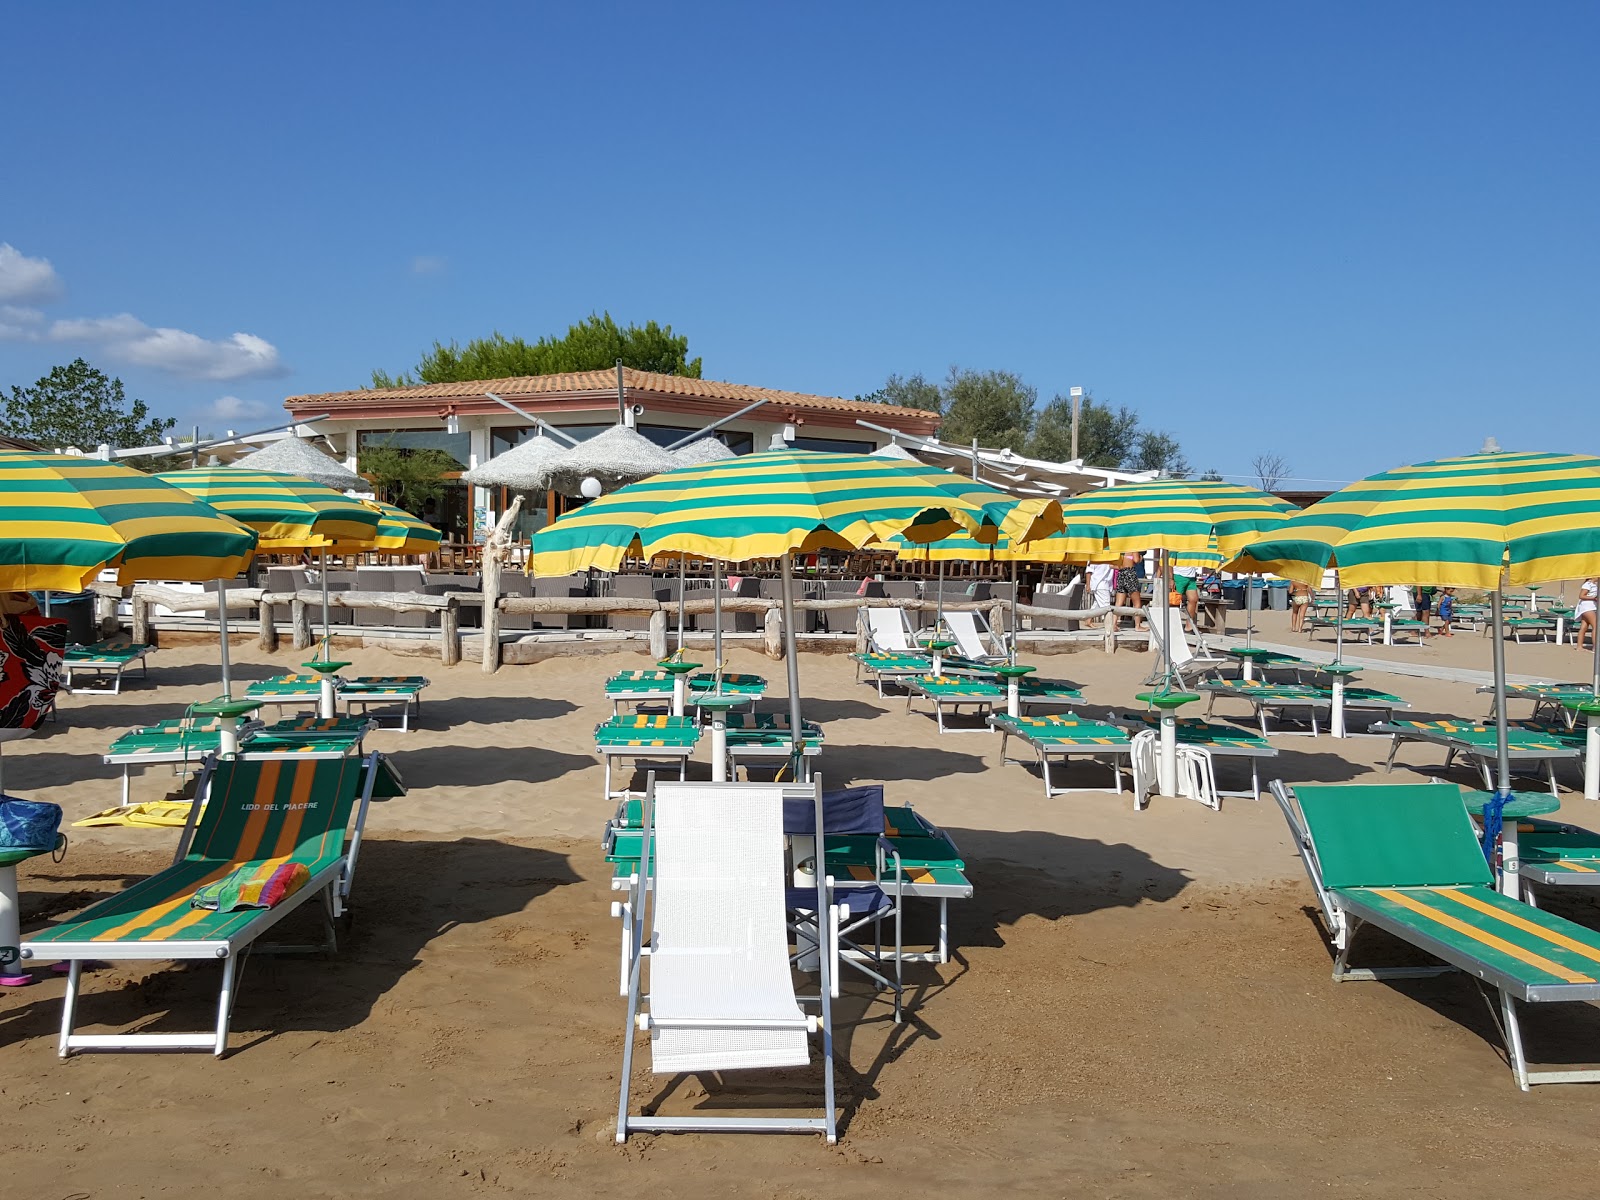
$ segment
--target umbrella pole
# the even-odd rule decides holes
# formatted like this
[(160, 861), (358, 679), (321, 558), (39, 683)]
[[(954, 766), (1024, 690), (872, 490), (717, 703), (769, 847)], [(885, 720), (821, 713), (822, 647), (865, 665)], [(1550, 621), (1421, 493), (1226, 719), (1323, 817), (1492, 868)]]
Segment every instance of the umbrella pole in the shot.
[(221, 682), (223, 699), (231, 699), (231, 667), (229, 653), (229, 633), (227, 617), (226, 581), (219, 578), (217, 582)]
[(1495, 701), (1496, 753), (1497, 765), (1495, 795), (1484, 811), (1484, 821), (1486, 844), (1493, 838), (1496, 825), (1501, 836), (1500, 891), (1514, 899), (1520, 895), (1515, 823), (1514, 819), (1508, 830), (1502, 816), (1505, 803), (1511, 799), (1511, 774), (1508, 743), (1508, 726), (1506, 700), (1506, 672), (1503, 621), (1503, 592), (1498, 584), (1491, 596), (1493, 630), (1493, 658)]
[[(1592, 647), (1593, 652), (1592, 673), (1592, 691), (1596, 696), (1600, 696), (1600, 610), (1597, 610), (1597, 616), (1596, 635), (1593, 640)], [(1581, 619), (1578, 627), (1581, 632)]]
[(1247, 577), (1246, 590), (1246, 649), (1253, 648), (1253, 633), (1254, 607), (1253, 599), (1254, 591), (1254, 573), (1248, 573)]
[(324, 662), (331, 661), (331, 626), (328, 575), (328, 554), (325, 547), (321, 554), (321, 565), (320, 578), (322, 597), (322, 609), (323, 639), (322, 658)]
[(1334, 663), (1342, 663), (1342, 640), (1344, 607), (1345, 603), (1340, 573), (1336, 567), (1334, 574), (1334, 579), (1336, 595), (1336, 650)]
[(1010, 665), (1016, 665), (1017, 651), (1018, 621), (1017, 615), (1018, 595), (1018, 570), (1017, 561), (1013, 559), (1011, 565), (1011, 586), (1010, 637)]
[(713, 595), (715, 692), (720, 695), (723, 672), (722, 605), (721, 589), (722, 585), (721, 572), (721, 560), (716, 558), (713, 562)]
[(1161, 597), (1162, 609), (1163, 648), (1165, 661), (1162, 687), (1164, 691), (1171, 687), (1174, 671), (1172, 652), (1173, 632), (1173, 620), (1176, 615), (1179, 636), (1183, 636), (1181, 610), (1176, 610), (1171, 602), (1173, 586), (1169, 551), (1162, 549), (1161, 554), (1163, 588)]
[(679, 595), (677, 614), (677, 634), (676, 638), (677, 650), (679, 657), (683, 655), (685, 618), (685, 595), (686, 555), (680, 552)]
[(780, 560), (780, 573), (787, 680), (789, 695), (789, 710), (793, 767), (798, 778), (802, 756), (802, 723), (795, 619), (791, 554), (786, 552)]

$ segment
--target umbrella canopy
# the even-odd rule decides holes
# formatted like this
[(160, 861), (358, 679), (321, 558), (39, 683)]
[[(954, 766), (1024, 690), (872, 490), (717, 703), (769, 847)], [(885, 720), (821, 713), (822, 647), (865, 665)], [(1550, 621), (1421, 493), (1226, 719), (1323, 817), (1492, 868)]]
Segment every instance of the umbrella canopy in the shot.
[(1070, 525), (1095, 521), (1106, 525), (1110, 549), (1206, 552), (1214, 544), (1221, 554), (1229, 557), (1264, 532), (1276, 528), (1294, 511), (1293, 506), (1266, 492), (1220, 481), (1166, 479), (1124, 484), (1074, 496), (1061, 501), (1064, 520)]
[(542, 479), (537, 486), (548, 487), (571, 496), (580, 495), (583, 479), (597, 479), (606, 491), (658, 474), (675, 470), (682, 465), (674, 456), (631, 428), (619, 424), (553, 456), (541, 465)]
[(1423, 583), (1495, 590), (1506, 568), (1512, 585), (1528, 585), (1592, 575), (1600, 566), (1600, 458), (1582, 455), (1500, 452), (1447, 458), (1383, 472), (1343, 488), (1304, 510), (1267, 537), (1249, 545), (1232, 569), (1267, 571), (1318, 587), (1327, 567), (1337, 565), (1343, 586)]
[(461, 479), (468, 484), (487, 487), (505, 487), (520, 491), (542, 490), (546, 487), (543, 467), (546, 461), (558, 455), (569, 448), (541, 433), (521, 442), (477, 467), (463, 473)]
[(719, 440), (708, 436), (699, 439), (677, 450), (668, 452), (675, 458), (679, 466), (690, 466), (719, 461), (735, 457), (735, 453)]
[(539, 575), (567, 574), (593, 567), (615, 571), (636, 541), (645, 557), (672, 550), (731, 561), (829, 549), (851, 550), (903, 534), (912, 541), (934, 540), (963, 527), (981, 538), (1043, 536), (1062, 527), (1058, 502), (1035, 497), (1020, 501), (934, 468), (870, 456), (788, 450), (753, 454), (657, 475), (584, 505), (534, 534), (531, 568)]
[(366, 505), (378, 510), (381, 517), (371, 544), (377, 550), (388, 554), (417, 555), (428, 554), (437, 549), (442, 539), (442, 532), (421, 519), (393, 505), (379, 501), (363, 501)]
[(381, 515), (376, 509), (322, 485), (290, 475), (217, 466), (165, 473), (154, 478), (180, 488), (257, 532), (263, 551), (317, 549), (345, 542), (372, 542)]
[(303, 440), (293, 437), (285, 437), (247, 455), (228, 465), (229, 469), (270, 472), (295, 476), (341, 491), (352, 490), (369, 491), (370, 486), (367, 480)]
[(247, 566), (255, 550), (256, 535), (234, 520), (179, 489), (139, 471), (97, 459), (17, 451), (0, 451), (0, 591), (79, 591), (105, 569), (114, 567), (122, 584), (148, 578), (196, 582), (234, 575)]
[(963, 532), (931, 542), (916, 543), (899, 536), (893, 542), (898, 558), (920, 561), (984, 561), (1034, 563), (1058, 563), (1089, 558), (1104, 548), (1107, 535), (1106, 527), (1098, 522), (1074, 520), (1071, 524), (1046, 536), (1028, 541), (1001, 536), (989, 544)]

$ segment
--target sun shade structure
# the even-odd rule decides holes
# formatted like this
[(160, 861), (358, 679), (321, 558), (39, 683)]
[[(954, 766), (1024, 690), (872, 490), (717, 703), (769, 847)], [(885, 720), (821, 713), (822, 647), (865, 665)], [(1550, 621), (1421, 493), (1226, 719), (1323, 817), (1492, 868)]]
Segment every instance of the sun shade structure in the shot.
[[(1337, 568), (1342, 586), (1417, 584), (1483, 588), (1491, 594), (1497, 773), (1495, 796), (1483, 814), (1487, 841), (1500, 826), (1503, 807), (1511, 799), (1502, 582), (1523, 586), (1600, 574), (1600, 457), (1530, 452), (1483, 452), (1392, 469), (1347, 486), (1299, 513), (1268, 537), (1244, 547), (1231, 567), (1237, 570), (1266, 570), (1316, 586), (1329, 565)], [(1585, 768), (1585, 793), (1600, 796), (1600, 774), (1591, 754)], [(1515, 896), (1517, 872), (1502, 871), (1502, 889)], [(1597, 647), (1594, 664), (1596, 694), (1600, 694), (1600, 651)]]
[(690, 466), (725, 460), (737, 456), (725, 444), (712, 437), (703, 437), (677, 450), (670, 452), (680, 466)]
[(371, 487), (364, 478), (303, 440), (287, 436), (245, 456), (227, 466), (231, 470), (264, 471), (295, 476), (341, 491), (355, 490), (368, 491)]
[(542, 434), (538, 434), (521, 442), (477, 467), (461, 474), (464, 483), (486, 487), (505, 487), (519, 491), (543, 490), (545, 486), (543, 468), (546, 462), (569, 448)]
[(374, 548), (379, 552), (404, 555), (421, 555), (431, 553), (437, 549), (442, 539), (442, 531), (394, 505), (379, 501), (363, 501), (380, 512), (380, 519), (373, 541)]
[(964, 528), (979, 538), (1045, 536), (1062, 527), (1057, 502), (1036, 497), (1021, 501), (930, 467), (869, 456), (789, 450), (754, 454), (656, 475), (587, 504), (535, 534), (531, 567), (537, 575), (568, 574), (591, 568), (616, 571), (636, 541), (644, 558), (675, 551), (732, 561), (829, 550), (853, 550), (902, 535), (911, 542), (932, 541)]
[(1140, 551), (1151, 549), (1184, 552), (1206, 552), (1214, 539), (1221, 554), (1230, 556), (1265, 532), (1277, 528), (1294, 510), (1292, 505), (1263, 491), (1219, 481), (1165, 479), (1124, 484), (1062, 499), (1063, 518), (1067, 523), (1096, 522), (1106, 525), (1110, 549)]
[(80, 591), (104, 569), (116, 568), (120, 583), (157, 579), (197, 582), (233, 576), (249, 564), (257, 544), (254, 532), (178, 487), (132, 469), (92, 458), (0, 450), (0, 591)]
[(292, 475), (227, 467), (216, 467), (164, 473), (155, 478), (187, 492), (259, 533), (262, 551), (314, 549), (344, 541), (371, 541), (381, 517), (378, 511), (333, 489)]
[(1583, 455), (1502, 452), (1447, 458), (1386, 471), (1347, 486), (1302, 511), (1267, 538), (1255, 540), (1234, 569), (1267, 571), (1317, 587), (1326, 568), (1337, 565), (1343, 586), (1421, 583), (1492, 590), (1499, 586), (1505, 568), (1513, 587), (1588, 576), (1600, 566), (1600, 458)]
[(571, 496), (579, 496), (583, 480), (590, 478), (598, 480), (604, 490), (609, 491), (656, 474), (677, 469), (681, 464), (673, 455), (631, 428), (619, 424), (544, 461), (542, 468), (542, 479), (536, 486), (547, 487)]

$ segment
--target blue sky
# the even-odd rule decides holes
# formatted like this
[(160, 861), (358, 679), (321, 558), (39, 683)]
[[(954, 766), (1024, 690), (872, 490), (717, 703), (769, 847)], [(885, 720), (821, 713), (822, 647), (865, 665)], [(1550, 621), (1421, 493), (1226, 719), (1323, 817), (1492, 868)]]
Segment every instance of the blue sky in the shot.
[(408, 368), (434, 339), (558, 332), (591, 311), (673, 324), (713, 378), (828, 394), (869, 392), (891, 372), (942, 375), (950, 365), (1016, 370), (1046, 398), (1076, 383), (1178, 435), (1194, 465), (1245, 476), (1256, 453), (1280, 453), (1300, 479), (1342, 481), (1403, 462), (1474, 450), (1491, 433), (1508, 447), (1600, 451), (1594, 414), (1597, 359), (1600, 7), (1587, 3), (1256, 4), (519, 4), (23, 5), (10, 8), (0, 89), (0, 388), (82, 353), (160, 411), (214, 429), (268, 424), (286, 394), (362, 386), (373, 367)]

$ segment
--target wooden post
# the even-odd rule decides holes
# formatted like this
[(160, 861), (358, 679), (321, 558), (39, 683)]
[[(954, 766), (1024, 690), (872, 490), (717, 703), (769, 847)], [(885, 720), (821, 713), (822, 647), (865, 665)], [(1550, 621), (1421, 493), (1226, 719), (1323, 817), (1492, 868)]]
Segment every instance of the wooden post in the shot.
[(274, 622), (274, 605), (264, 593), (259, 603), (259, 648), (265, 652), (275, 652), (278, 647), (278, 639)]
[(483, 645), (482, 670), (489, 674), (496, 672), (500, 665), (499, 631), (500, 627), (500, 576), (509, 547), (510, 529), (520, 510), (523, 498), (520, 493), (513, 500), (487, 537), (482, 549), (481, 560), (483, 601), (482, 605)]
[(1005, 641), (1006, 622), (1009, 606), (1009, 601), (994, 600), (989, 607), (987, 619), (990, 628), (1003, 645)]
[(291, 605), (291, 615), (293, 630), (292, 645), (295, 650), (308, 650), (314, 645), (311, 617), (311, 605), (297, 594)]
[(666, 609), (658, 608), (649, 614), (647, 624), (650, 655), (658, 662), (668, 656), (668, 619)]
[(131, 636), (134, 643), (148, 645), (153, 643), (150, 621), (150, 602), (135, 588), (131, 602)]
[(856, 622), (855, 653), (860, 654), (866, 654), (870, 649), (870, 637), (865, 608), (857, 609)]
[(1105, 629), (1104, 638), (1104, 651), (1108, 654), (1115, 654), (1117, 638), (1116, 633), (1120, 618), (1114, 606), (1106, 614), (1104, 620)]
[(448, 605), (441, 613), (440, 617), (442, 642), (441, 655), (443, 665), (452, 666), (461, 662), (462, 652), (460, 630), (460, 608), (458, 598), (450, 596)]
[(763, 651), (768, 658), (774, 660), (782, 660), (784, 643), (782, 625), (782, 611), (780, 607), (775, 606), (768, 609), (764, 617), (763, 632)]

